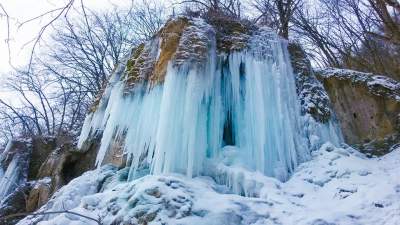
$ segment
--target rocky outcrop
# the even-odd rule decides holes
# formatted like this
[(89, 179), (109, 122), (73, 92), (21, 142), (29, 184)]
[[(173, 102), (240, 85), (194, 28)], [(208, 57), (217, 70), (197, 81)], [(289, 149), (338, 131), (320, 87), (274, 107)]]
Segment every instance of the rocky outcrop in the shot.
[(189, 20), (186, 18), (180, 18), (168, 21), (164, 27), (158, 32), (153, 40), (146, 44), (147, 45), (141, 44), (133, 50), (131, 58), (128, 60), (127, 69), (127, 80), (130, 85), (136, 84), (141, 81), (150, 81), (156, 84), (163, 81), (165, 76), (168, 62), (174, 57), (179, 44), (180, 39), (185, 29), (189, 24)]
[[(77, 151), (73, 139), (69, 137), (34, 137), (34, 138), (23, 140), (14, 140), (10, 142), (5, 150), (0, 156), (0, 197), (0, 217), (8, 216), (17, 213), (33, 212), (46, 203), (55, 192), (74, 178), (86, 171), (94, 168), (94, 160), (97, 153), (97, 148), (93, 143), (88, 145), (86, 151)], [(10, 219), (1, 221), (0, 224), (15, 224), (20, 217), (13, 217)]]
[[(106, 108), (110, 100), (110, 92), (115, 83), (121, 79), (124, 83), (123, 91), (126, 97), (141, 88), (134, 88), (144, 86), (150, 89), (155, 86), (163, 83), (167, 72), (168, 64), (178, 68), (183, 68), (182, 64), (189, 65), (203, 65), (205, 61), (210, 58), (210, 51), (214, 51), (217, 54), (227, 54), (231, 52), (242, 50), (249, 47), (249, 40), (252, 34), (256, 32), (258, 28), (243, 21), (239, 21), (220, 17), (207, 21), (198, 18), (182, 17), (177, 17), (171, 19), (147, 42), (134, 47), (128, 57), (116, 67), (108, 84), (97, 97), (90, 110), (91, 114)], [(125, 166), (127, 157), (123, 153), (122, 143), (124, 138), (122, 137), (110, 145), (104, 159), (103, 164), (110, 163), (119, 167)], [(91, 148), (97, 148), (103, 134), (101, 128), (88, 129), (88, 138), (79, 144), (79, 150), (84, 152)], [(134, 94), (144, 94), (140, 91)]]
[(305, 52), (302, 48), (298, 43), (292, 42), (288, 44), (288, 49), (293, 70), (296, 80), (296, 90), (298, 95), (301, 102), (302, 114), (309, 113), (316, 121), (321, 122), (327, 122), (331, 117), (332, 111), (331, 113), (330, 102), (329, 98), (324, 88), (316, 77), (311, 66), (311, 64)]
[(48, 156), (45, 162), (41, 166), (37, 175), (37, 179), (41, 179), (50, 178), (50, 195), (51, 195), (60, 188), (74, 178), (80, 175), (84, 172), (94, 168), (94, 160), (97, 153), (97, 148), (90, 147), (85, 151), (77, 151), (75, 147), (74, 143), (70, 140), (63, 143), (59, 143), (57, 148), (52, 151)]
[(343, 134), (346, 142), (357, 147), (363, 152), (373, 155), (383, 155), (390, 151), (396, 144), (400, 143), (400, 137), (399, 133), (400, 129), (399, 123), (400, 109), (400, 83), (390, 78), (383, 76), (349, 70), (328, 68), (317, 71), (317, 76), (322, 82), (333, 104), (333, 107), (340, 122)]
[(199, 63), (204, 62), (207, 58), (208, 52), (213, 43), (215, 37), (216, 48), (219, 53), (227, 53), (231, 51), (238, 51), (247, 47), (250, 34), (256, 30), (256, 27), (244, 21), (238, 21), (227, 18), (219, 17), (206, 22), (197, 18), (180, 17), (169, 20), (164, 26), (148, 43), (139, 45), (133, 49), (126, 68), (126, 77), (127, 83), (126, 90), (130, 90), (134, 85), (143, 82), (151, 82), (154, 86), (163, 82), (166, 74), (168, 63), (171, 62), (175, 65), (180, 65), (184, 63)]
[(249, 21), (244, 20), (238, 21), (234, 19), (228, 17), (218, 16), (214, 16), (207, 19), (207, 23), (212, 24), (216, 31), (216, 40), (217, 50), (222, 53), (228, 53), (232, 51), (239, 51), (244, 49), (248, 47), (248, 43), (251, 36), (254, 32), (258, 30), (258, 29), (254, 24)]
[(35, 137), (33, 138), (32, 139), (32, 151), (31, 156), (29, 162), (29, 170), (28, 179), (33, 180), (31, 179), (36, 179), (38, 173), (41, 166), (45, 161), (50, 154), (57, 146), (57, 139), (54, 137)]

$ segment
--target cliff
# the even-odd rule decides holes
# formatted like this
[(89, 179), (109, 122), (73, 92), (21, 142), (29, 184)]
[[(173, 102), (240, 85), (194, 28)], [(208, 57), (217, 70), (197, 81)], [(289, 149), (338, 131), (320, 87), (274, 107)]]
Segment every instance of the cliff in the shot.
[(319, 79), (320, 79), (329, 95), (334, 110), (340, 122), (343, 134), (347, 143), (353, 145), (357, 148), (366, 153), (379, 156), (390, 152), (400, 141), (399, 131), (400, 95), (400, 83), (390, 78), (384, 76), (365, 73), (349, 70), (328, 68), (316, 71)]

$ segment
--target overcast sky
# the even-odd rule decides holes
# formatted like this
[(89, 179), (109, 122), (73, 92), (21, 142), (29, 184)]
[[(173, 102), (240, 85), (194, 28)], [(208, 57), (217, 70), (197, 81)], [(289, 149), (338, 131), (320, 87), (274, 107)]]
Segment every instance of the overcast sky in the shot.
[[(66, 4), (66, 0), (0, 0), (0, 2), (10, 17), (10, 37), (11, 59), (14, 66), (25, 64), (28, 60), (32, 44), (24, 46), (27, 43), (34, 39), (37, 35), (42, 25), (47, 23), (55, 14), (50, 15), (26, 24), (19, 28), (18, 27), (20, 23), (35, 17)], [(0, 76), (4, 76), (11, 68), (8, 62), (8, 50), (6, 42), (7, 38), (7, 27), (6, 16), (1, 16), (0, 21)], [(84, 0), (84, 4), (89, 8), (97, 11), (106, 10), (115, 5), (123, 7), (130, 4), (130, 0)], [(77, 8), (80, 2), (76, 0), (75, 4)], [(52, 30), (47, 30), (48, 34)], [(0, 9), (0, 14), (4, 14), (1, 11)]]
[[(66, 0), (0, 0), (0, 4), (6, 11), (10, 18), (9, 22), (10, 24), (10, 53), (12, 65), (17, 67), (22, 65), (26, 65), (29, 60), (31, 49), (32, 51), (33, 41), (38, 34), (42, 26), (50, 21), (56, 14), (50, 14), (37, 20), (27, 23), (19, 28), (19, 25), (23, 22), (29, 20), (49, 11), (60, 7), (66, 5)], [(13, 102), (17, 101), (14, 94), (6, 90), (3, 85), (12, 69), (11, 65), (9, 63), (9, 53), (6, 40), (8, 36), (7, 20), (0, 8), (0, 91), (0, 98), (9, 102)], [(92, 10), (100, 11), (109, 9), (113, 7), (127, 7), (132, 2), (129, 0), (84, 0), (84, 5)], [(75, 7), (80, 7), (80, 0), (75, 0)], [(46, 34), (51, 34), (51, 29), (46, 30)], [(68, 14), (73, 16), (73, 10)]]

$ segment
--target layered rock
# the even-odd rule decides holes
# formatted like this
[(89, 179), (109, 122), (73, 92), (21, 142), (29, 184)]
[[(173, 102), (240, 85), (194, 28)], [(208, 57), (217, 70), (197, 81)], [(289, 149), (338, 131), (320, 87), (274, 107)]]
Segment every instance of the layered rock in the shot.
[(316, 71), (319, 79), (320, 79), (329, 95), (334, 109), (340, 122), (343, 134), (345, 138), (346, 142), (357, 147), (362, 151), (374, 155), (382, 155), (388, 152), (396, 145), (400, 142), (400, 137), (399, 133), (400, 129), (399, 123), (400, 103), (400, 83), (388, 77), (359, 72), (351, 70), (328, 68)]

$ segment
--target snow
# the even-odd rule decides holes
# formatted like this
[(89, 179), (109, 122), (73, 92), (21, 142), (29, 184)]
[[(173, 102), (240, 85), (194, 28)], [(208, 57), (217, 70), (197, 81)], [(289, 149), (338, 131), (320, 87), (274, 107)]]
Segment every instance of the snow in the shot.
[[(241, 171), (250, 174), (240, 175), (240, 168), (227, 166), (227, 170), (237, 171), (237, 177), (244, 177), (258, 181), (259, 195), (251, 197), (237, 195), (223, 185), (219, 185), (209, 177), (202, 176), (191, 178), (178, 174), (150, 175), (131, 181), (127, 181), (128, 169), (116, 171), (110, 167), (104, 167), (100, 170), (90, 171), (63, 187), (42, 210), (53, 211), (61, 207), (55, 202), (65, 202), (69, 210), (95, 218), (100, 218), (103, 224), (142, 224), (146, 222), (150, 225), (169, 224), (193, 225), (198, 224), (258, 224), (274, 224), (301, 225), (334, 224), (393, 225), (400, 224), (400, 148), (380, 158), (368, 158), (347, 146), (339, 148), (327, 142), (318, 150), (313, 152), (311, 160), (300, 165), (287, 182), (282, 182), (275, 178), (265, 176), (258, 172)], [(71, 224), (78, 225), (97, 223), (80, 217), (61, 214), (54, 217), (43, 218), (39, 225)], [(34, 221), (31, 216), (18, 223), (24, 225)], [(94, 177), (100, 177), (104, 182), (94, 182)], [(235, 149), (224, 149), (230, 151)]]
[[(61, 211), (70, 210), (78, 207), (81, 202), (83, 197), (97, 193), (102, 183), (106, 177), (110, 176), (115, 172), (115, 168), (109, 166), (105, 166), (100, 169), (93, 171), (89, 171), (68, 183), (68, 185), (64, 186), (52, 196), (52, 198), (42, 207), (36, 213), (44, 212)], [(43, 221), (55, 219), (56, 222), (49, 223), (45, 222), (41, 222), (38, 224), (75, 224), (69, 220), (74, 220), (74, 218), (83, 219), (70, 214), (63, 214), (59, 215), (55, 214), (48, 214), (50, 215), (29, 216), (20, 221), (19, 224), (30, 224), (35, 223), (39, 221)], [(88, 221), (85, 220), (79, 221), (84, 224)]]
[(347, 69), (329, 68), (322, 69), (318, 70), (317, 69), (317, 73), (324, 78), (336, 77), (339, 79), (348, 79), (355, 83), (361, 83), (366, 85), (369, 89), (371, 93), (380, 96), (384, 96), (392, 98), (397, 101), (400, 101), (400, 83), (393, 79), (386, 76), (378, 75), (373, 75), (375, 74), (361, 72)]

